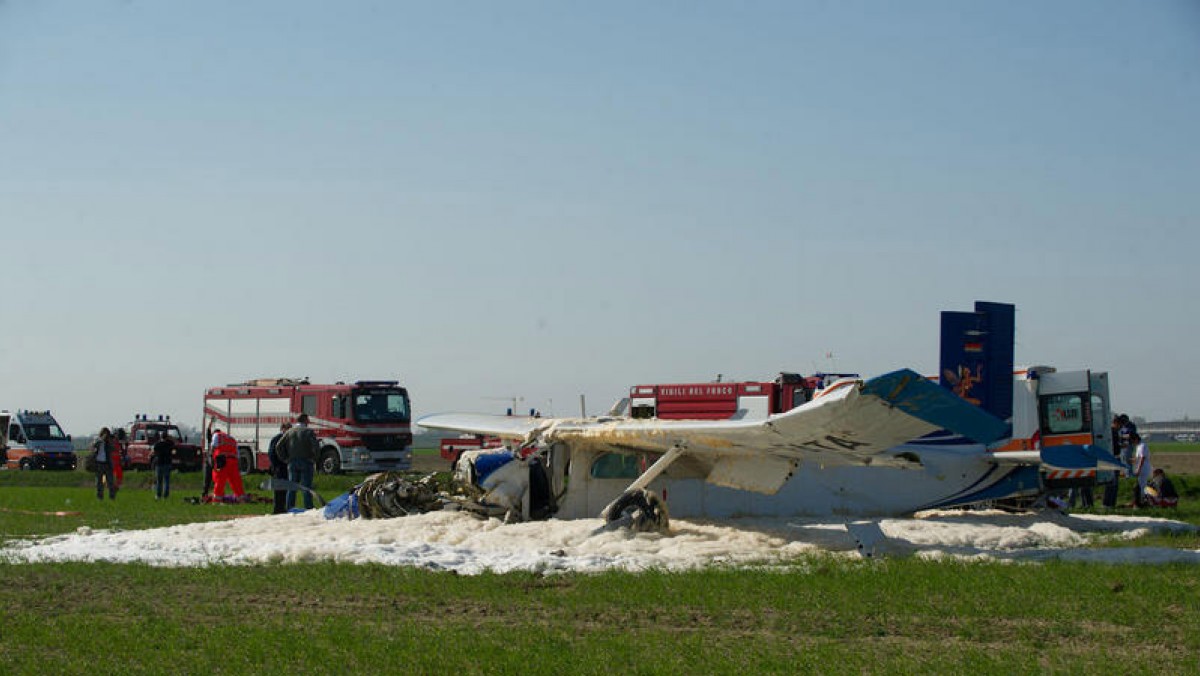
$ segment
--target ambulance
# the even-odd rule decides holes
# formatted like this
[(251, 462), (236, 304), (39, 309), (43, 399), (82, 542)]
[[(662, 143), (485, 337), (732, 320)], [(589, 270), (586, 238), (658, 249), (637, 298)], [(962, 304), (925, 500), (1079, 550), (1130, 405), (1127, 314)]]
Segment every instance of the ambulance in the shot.
[(0, 414), (9, 418), (6, 427), (8, 441), (5, 453), (5, 466), (10, 469), (30, 470), (43, 469), (75, 470), (77, 466), (77, 458), (70, 435), (65, 433), (49, 410), (19, 410), (13, 413)]

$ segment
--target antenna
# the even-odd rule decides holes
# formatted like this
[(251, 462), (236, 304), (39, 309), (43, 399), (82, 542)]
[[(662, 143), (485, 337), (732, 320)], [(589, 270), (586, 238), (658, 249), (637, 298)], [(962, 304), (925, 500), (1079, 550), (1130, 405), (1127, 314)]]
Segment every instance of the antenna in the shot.
[(509, 396), (490, 396), (482, 397), (483, 399), (505, 401), (510, 402), (511, 405), (509, 409), (512, 415), (516, 415), (519, 409), (519, 403), (524, 401), (524, 397), (517, 395), (511, 395)]

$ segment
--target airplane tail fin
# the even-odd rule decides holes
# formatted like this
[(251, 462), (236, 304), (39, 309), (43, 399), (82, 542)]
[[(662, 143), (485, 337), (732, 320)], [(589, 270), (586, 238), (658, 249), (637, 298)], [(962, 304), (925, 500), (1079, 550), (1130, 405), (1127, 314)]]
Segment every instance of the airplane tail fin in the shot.
[(941, 312), (941, 346), (939, 380), (942, 385), (967, 401), (980, 407), (1003, 421), (1012, 418), (1014, 348), (1015, 336), (1015, 305), (977, 301), (973, 312)]

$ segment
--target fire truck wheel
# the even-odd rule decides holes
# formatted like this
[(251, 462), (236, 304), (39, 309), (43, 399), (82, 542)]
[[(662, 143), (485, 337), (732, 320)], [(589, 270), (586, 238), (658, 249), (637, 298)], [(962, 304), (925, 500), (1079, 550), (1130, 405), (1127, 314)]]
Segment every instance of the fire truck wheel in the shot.
[(243, 474), (250, 474), (253, 470), (252, 458), (248, 449), (240, 448), (238, 452), (238, 457), (239, 473)]
[(341, 470), (341, 461), (337, 450), (331, 447), (327, 447), (322, 450), (319, 461), (318, 468), (321, 473), (326, 474), (338, 474)]

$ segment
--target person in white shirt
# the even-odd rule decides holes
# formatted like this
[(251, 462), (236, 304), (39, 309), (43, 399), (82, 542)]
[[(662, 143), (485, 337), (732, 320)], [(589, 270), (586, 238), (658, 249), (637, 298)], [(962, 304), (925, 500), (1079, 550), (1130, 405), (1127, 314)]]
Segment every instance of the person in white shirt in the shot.
[(1134, 494), (1134, 506), (1140, 507), (1144, 505), (1145, 488), (1152, 474), (1152, 467), (1150, 461), (1148, 446), (1136, 431), (1130, 434), (1130, 445), (1134, 447), (1133, 460), (1133, 474), (1137, 481), (1137, 488)]

